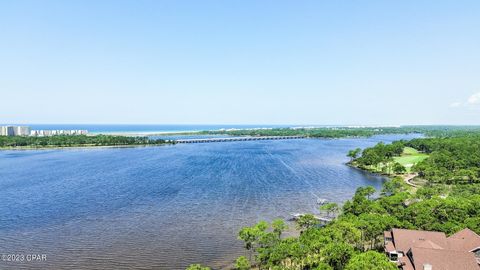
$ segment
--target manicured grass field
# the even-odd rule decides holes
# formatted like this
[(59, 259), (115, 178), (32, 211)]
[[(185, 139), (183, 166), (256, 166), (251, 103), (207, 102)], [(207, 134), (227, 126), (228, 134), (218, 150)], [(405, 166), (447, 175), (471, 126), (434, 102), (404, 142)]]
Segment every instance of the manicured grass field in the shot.
[(410, 147), (406, 147), (404, 150), (402, 155), (398, 157), (394, 157), (394, 161), (399, 163), (405, 167), (406, 167), (407, 171), (410, 171), (410, 168), (414, 165), (422, 161), (428, 157), (428, 154), (421, 153), (419, 152), (415, 149)]
[(405, 147), (403, 151), (403, 154), (406, 155), (412, 155), (419, 154), (419, 151), (411, 147)]
[[(427, 158), (430, 155), (422, 153), (413, 148), (409, 147), (405, 147), (401, 156), (393, 157), (394, 162), (398, 162), (406, 168), (407, 173), (411, 173), (411, 167)], [(392, 163), (387, 164), (385, 163), (379, 163), (379, 164), (367, 166), (366, 169), (372, 172), (384, 173), (385, 171), (390, 172)]]

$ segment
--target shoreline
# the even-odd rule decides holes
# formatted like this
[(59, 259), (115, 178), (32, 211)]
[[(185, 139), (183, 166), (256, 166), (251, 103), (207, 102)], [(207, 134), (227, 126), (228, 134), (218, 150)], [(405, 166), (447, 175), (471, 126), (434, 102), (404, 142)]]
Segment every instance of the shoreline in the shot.
[(365, 169), (363, 169), (355, 165), (351, 162), (347, 162), (346, 165), (352, 168), (374, 175), (378, 176), (385, 177), (389, 180), (390, 180), (395, 177), (401, 177), (407, 185), (414, 189), (415, 190), (422, 186), (413, 183), (410, 181), (414, 179), (414, 178), (418, 176), (418, 173), (395, 174), (391, 175), (372, 171)]

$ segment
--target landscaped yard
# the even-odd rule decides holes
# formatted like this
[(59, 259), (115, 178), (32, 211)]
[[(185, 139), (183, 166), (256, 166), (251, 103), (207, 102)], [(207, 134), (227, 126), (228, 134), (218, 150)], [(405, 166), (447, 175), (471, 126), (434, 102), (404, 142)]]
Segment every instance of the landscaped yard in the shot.
[(422, 153), (413, 148), (409, 147), (405, 147), (405, 148), (402, 155), (398, 157), (394, 157), (394, 161), (399, 163), (405, 167), (406, 167), (407, 171), (409, 172), (412, 166), (422, 161), (428, 157), (428, 154)]

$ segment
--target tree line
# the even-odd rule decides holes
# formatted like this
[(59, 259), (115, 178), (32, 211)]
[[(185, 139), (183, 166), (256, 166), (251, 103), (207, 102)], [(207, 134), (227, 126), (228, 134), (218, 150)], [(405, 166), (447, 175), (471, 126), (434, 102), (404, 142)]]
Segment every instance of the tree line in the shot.
[(414, 133), (423, 134), (430, 137), (443, 137), (458, 136), (472, 133), (473, 132), (480, 132), (480, 126), (401, 126), (399, 127), (325, 127), (303, 128), (280, 128), (258, 129), (247, 129), (225, 130), (202, 131), (196, 134), (217, 135), (244, 136), (302, 136), (314, 138), (332, 138), (355, 137), (367, 137), (384, 134), (405, 134)]
[(162, 139), (154, 139), (147, 137), (133, 137), (123, 136), (101, 135), (88, 136), (86, 135), (57, 135), (53, 136), (40, 137), (26, 136), (0, 136), (0, 148), (21, 147), (63, 147), (86, 146), (117, 146), (140, 145), (156, 145), (170, 143)]

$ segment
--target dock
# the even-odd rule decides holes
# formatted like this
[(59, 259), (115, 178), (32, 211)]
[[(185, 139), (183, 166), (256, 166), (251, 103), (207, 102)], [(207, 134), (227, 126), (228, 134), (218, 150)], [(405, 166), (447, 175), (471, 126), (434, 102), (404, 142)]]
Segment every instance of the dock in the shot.
[(317, 198), (317, 204), (322, 205), (326, 204), (328, 201), (327, 199), (319, 198)]
[[(314, 218), (322, 223), (326, 224), (327, 223), (331, 222), (333, 220), (330, 218), (323, 217), (313, 214)], [(307, 214), (308, 213), (296, 213), (292, 214), (292, 220), (297, 220), (301, 217)]]

